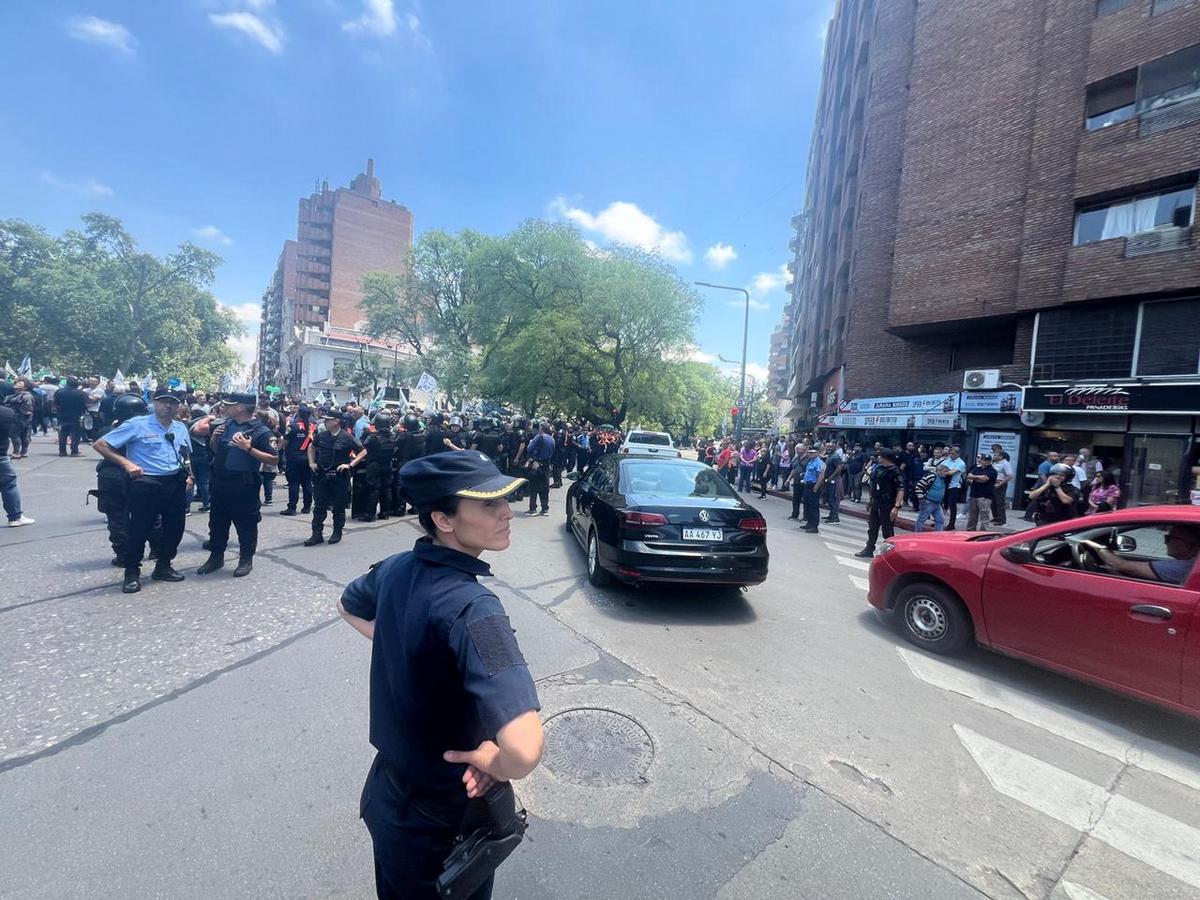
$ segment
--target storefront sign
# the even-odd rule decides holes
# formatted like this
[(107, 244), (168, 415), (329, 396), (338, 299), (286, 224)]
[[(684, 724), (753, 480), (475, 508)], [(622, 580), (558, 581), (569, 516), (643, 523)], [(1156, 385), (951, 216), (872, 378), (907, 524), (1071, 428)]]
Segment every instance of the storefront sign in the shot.
[(952, 431), (961, 428), (959, 417), (955, 415), (856, 415), (839, 413), (820, 417), (818, 421), (818, 427), (825, 428), (894, 430), (923, 429)]
[(1106, 413), (1121, 414), (1151, 412), (1193, 415), (1200, 413), (1200, 383), (1189, 384), (1137, 385), (1079, 385), (1052, 387), (1028, 387), (1024, 389), (1023, 409), (1055, 413)]
[(1013, 497), (1016, 484), (1015, 472), (1018, 455), (1020, 437), (1018, 433), (998, 431), (980, 431), (978, 437), (977, 454), (992, 454), (992, 446), (998, 443), (1007, 455), (1014, 468), (1014, 478), (1007, 484), (1007, 497)]
[(954, 413), (958, 411), (958, 392), (948, 394), (923, 395), (858, 399), (842, 402), (839, 407), (839, 414), (850, 414), (854, 415), (873, 414), (888, 416), (903, 416), (933, 413)]
[(962, 412), (987, 413), (1018, 413), (1021, 408), (1021, 391), (997, 391), (967, 392), (960, 392), (959, 409)]

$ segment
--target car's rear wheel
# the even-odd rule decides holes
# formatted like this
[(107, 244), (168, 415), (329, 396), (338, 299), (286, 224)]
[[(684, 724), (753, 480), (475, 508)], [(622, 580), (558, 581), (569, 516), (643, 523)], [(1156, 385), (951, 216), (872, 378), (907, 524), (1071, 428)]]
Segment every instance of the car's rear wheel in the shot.
[(895, 607), (899, 625), (907, 639), (915, 645), (932, 652), (947, 655), (959, 652), (972, 640), (973, 632), (970, 617), (958, 597), (945, 587), (931, 582), (919, 582), (905, 586), (897, 595)]
[(601, 566), (599, 558), (599, 545), (594, 528), (589, 532), (587, 544), (587, 569), (589, 582), (596, 586), (604, 586), (610, 584), (613, 576)]

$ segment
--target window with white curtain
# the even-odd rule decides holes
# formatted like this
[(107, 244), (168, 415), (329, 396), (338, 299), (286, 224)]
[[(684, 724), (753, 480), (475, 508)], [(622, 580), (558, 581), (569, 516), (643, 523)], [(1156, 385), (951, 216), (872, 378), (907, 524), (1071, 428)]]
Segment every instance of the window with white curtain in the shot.
[(1101, 205), (1082, 207), (1076, 211), (1074, 244), (1079, 245), (1137, 234), (1165, 227), (1189, 227), (1193, 221), (1196, 188), (1194, 184), (1183, 188), (1178, 188), (1126, 198)]

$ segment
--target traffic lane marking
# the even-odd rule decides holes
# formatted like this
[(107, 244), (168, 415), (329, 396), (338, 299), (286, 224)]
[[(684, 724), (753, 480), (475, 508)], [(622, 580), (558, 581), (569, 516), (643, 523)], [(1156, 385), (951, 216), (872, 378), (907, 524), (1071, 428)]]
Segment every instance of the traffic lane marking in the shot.
[(934, 687), (955, 693), (1121, 762), (1160, 775), (1192, 789), (1200, 791), (1200, 756), (1138, 735), (1120, 726), (1110, 724), (980, 676), (924, 653), (897, 647), (897, 652), (915, 677)]
[(955, 723), (954, 729), (959, 739), (996, 791), (1102, 842), (1195, 888), (1200, 888), (1200, 831), (1165, 815), (1029, 755), (999, 743)]
[(863, 571), (869, 571), (870, 565), (867, 561), (840, 556), (835, 556), (836, 561), (841, 565)]
[(1110, 900), (1106, 896), (1082, 885), (1068, 881), (1062, 881), (1061, 886), (1068, 900)]
[(853, 575), (847, 575), (852, 584), (857, 588), (864, 591), (869, 591), (870, 587), (869, 580)]

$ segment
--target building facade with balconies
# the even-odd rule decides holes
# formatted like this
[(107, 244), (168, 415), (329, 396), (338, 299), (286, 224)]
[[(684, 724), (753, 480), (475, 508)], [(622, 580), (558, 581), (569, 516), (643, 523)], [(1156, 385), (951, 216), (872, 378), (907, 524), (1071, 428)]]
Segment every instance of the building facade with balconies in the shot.
[(288, 358), (288, 350), (304, 327), (358, 330), (363, 320), (361, 278), (369, 272), (405, 273), (413, 237), (413, 215), (405, 206), (381, 198), (381, 185), (374, 173), (374, 160), (368, 159), (366, 171), (356, 176), (348, 188), (330, 189), (326, 181), (313, 195), (299, 199), (297, 239), (286, 241), (271, 282), (263, 297), (259, 349), (259, 367), (264, 383), (274, 383), (293, 391), (300, 391), (303, 373), (298, 361)]
[[(790, 329), (790, 394), (796, 419), (886, 438), (973, 440), (981, 429), (1005, 429), (1019, 438), (1018, 469), (1049, 449), (1091, 447), (1120, 474), (1132, 502), (1185, 500), (1198, 458), (1195, 438), (1200, 411), (1200, 248), (1194, 234), (1197, 178), (1200, 173), (1200, 0), (896, 0), (840, 0), (828, 36), (804, 208), (793, 220), (793, 309), (783, 325)], [(1025, 386), (1023, 422), (1010, 400), (999, 401), (1004, 385)], [(962, 393), (968, 378), (994, 390), (996, 402)], [(899, 416), (864, 416), (862, 410), (904, 410)]]

